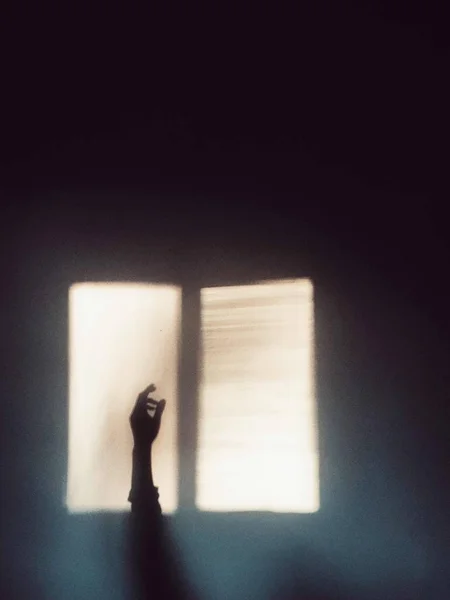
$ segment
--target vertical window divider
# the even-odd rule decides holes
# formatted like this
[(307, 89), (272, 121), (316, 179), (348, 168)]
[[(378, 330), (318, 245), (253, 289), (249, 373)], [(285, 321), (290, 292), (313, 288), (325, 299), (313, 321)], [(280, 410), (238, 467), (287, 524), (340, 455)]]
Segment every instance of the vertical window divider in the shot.
[(197, 452), (199, 395), (201, 371), (201, 294), (199, 285), (189, 283), (182, 286), (181, 320), (181, 332), (179, 358), (178, 382), (179, 398), (178, 444), (179, 484), (178, 492), (179, 500), (178, 504), (180, 510), (194, 510), (196, 506), (196, 468)]

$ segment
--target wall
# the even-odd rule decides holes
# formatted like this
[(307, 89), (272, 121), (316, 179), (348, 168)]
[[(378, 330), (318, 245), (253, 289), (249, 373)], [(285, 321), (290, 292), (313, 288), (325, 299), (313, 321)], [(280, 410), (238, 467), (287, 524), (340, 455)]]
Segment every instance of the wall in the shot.
[[(202, 280), (295, 275), (311, 275), (316, 285), (317, 370), (321, 455), (321, 510), (315, 515), (290, 516), (189, 514), (170, 519), (187, 577), (208, 598), (288, 598), (308, 588), (311, 597), (342, 598), (442, 598), (449, 579), (444, 570), (449, 487), (443, 462), (448, 446), (446, 429), (448, 325), (445, 296), (440, 283), (446, 256), (425, 215), (413, 210), (392, 212), (389, 199), (328, 172), (324, 181), (310, 174), (294, 189), (294, 167), (288, 183), (279, 176), (280, 186), (247, 183), (249, 178), (224, 179), (215, 171), (210, 191), (186, 178), (172, 187), (102, 190), (96, 185), (76, 186), (10, 195), (5, 217), (10, 226), (2, 262), (4, 277), (2, 344), (8, 367), (2, 393), (3, 520), (3, 594), (23, 598), (120, 598), (124, 595), (123, 556), (126, 516), (118, 514), (67, 516), (63, 506), (67, 460), (67, 286), (75, 280), (101, 278)], [(284, 159), (278, 159), (278, 175), (284, 170)]]

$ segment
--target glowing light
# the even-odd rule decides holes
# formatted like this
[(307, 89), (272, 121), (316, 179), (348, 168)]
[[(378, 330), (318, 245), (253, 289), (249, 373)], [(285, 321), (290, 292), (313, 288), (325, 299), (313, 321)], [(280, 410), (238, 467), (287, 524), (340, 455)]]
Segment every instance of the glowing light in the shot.
[(235, 511), (256, 510), (282, 512), (314, 512), (319, 506), (317, 438), (313, 362), (313, 289), (309, 280), (296, 280), (235, 287), (208, 288), (202, 290), (202, 320), (203, 364), (200, 400), (199, 442), (197, 472), (197, 506), (202, 510)]
[[(199, 414), (188, 417), (200, 420), (197, 451), (197, 505), (201, 510), (240, 511), (312, 512), (319, 508), (317, 437), (313, 361), (314, 357), (313, 290), (310, 280), (295, 280), (243, 286), (202, 289), (202, 335), (203, 361), (199, 394)], [(72, 285), (69, 295), (70, 382), (69, 399), (69, 465), (66, 503), (71, 512), (128, 509), (127, 495), (130, 487), (132, 442), (128, 417), (137, 394), (152, 380), (168, 400), (160, 434), (154, 446), (153, 461), (155, 484), (160, 487), (160, 501), (164, 512), (173, 512), (178, 505), (177, 407), (178, 352), (181, 310), (181, 289), (172, 286), (98, 283)]]
[(76, 284), (70, 288), (69, 297), (70, 388), (69, 393), (69, 465), (66, 503), (70, 511), (121, 510), (130, 507), (127, 498), (130, 487), (132, 439), (128, 419), (137, 394), (153, 381), (169, 401), (164, 416), (164, 425), (154, 446), (153, 456), (155, 484), (160, 487), (160, 501), (164, 512), (171, 512), (177, 508), (177, 483), (178, 479), (176, 441), (178, 343), (181, 293), (178, 288), (158, 285), (120, 284)]

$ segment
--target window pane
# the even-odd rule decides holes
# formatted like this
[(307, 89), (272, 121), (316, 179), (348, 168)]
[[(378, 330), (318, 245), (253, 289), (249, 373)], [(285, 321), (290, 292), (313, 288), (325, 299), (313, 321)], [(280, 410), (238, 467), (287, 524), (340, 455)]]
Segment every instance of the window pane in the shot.
[(317, 438), (313, 364), (313, 289), (310, 281), (303, 279), (233, 287), (207, 288), (202, 290), (202, 329), (203, 363), (200, 398), (199, 439), (197, 470), (197, 505), (200, 509), (221, 511), (254, 510), (285, 512), (312, 512), (319, 508)]
[(70, 288), (69, 299), (70, 380), (69, 401), (69, 462), (67, 504), (70, 511), (121, 510), (130, 507), (127, 498), (130, 487), (132, 440), (128, 419), (138, 393), (153, 381), (158, 386), (157, 393), (164, 394), (168, 401), (164, 416), (164, 424), (155, 443), (153, 455), (155, 485), (160, 486), (161, 506), (166, 512), (174, 510), (177, 504), (177, 465), (176, 432), (178, 346), (181, 293), (175, 286), (95, 283), (91, 284), (76, 284)]

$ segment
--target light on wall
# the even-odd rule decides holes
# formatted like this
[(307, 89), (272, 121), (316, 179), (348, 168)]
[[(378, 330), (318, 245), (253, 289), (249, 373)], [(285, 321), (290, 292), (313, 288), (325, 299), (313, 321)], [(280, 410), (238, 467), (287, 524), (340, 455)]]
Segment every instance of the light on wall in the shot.
[(202, 289), (202, 318), (203, 364), (200, 392), (200, 428), (197, 476), (197, 504), (200, 509), (221, 511), (252, 510), (283, 512), (314, 512), (319, 506), (317, 435), (314, 387), (313, 290), (309, 280), (273, 282), (244, 286)]
[(69, 358), (70, 362), (69, 413), (69, 456), (67, 504), (70, 511), (121, 510), (129, 507), (127, 500), (131, 479), (132, 438), (128, 419), (137, 395), (152, 381), (169, 401), (164, 414), (164, 424), (154, 446), (153, 456), (155, 481), (160, 488), (160, 501), (166, 513), (177, 509), (177, 397), (178, 344), (181, 295), (179, 288), (161, 285), (91, 283), (72, 285), (69, 294)]
[[(198, 414), (188, 416), (198, 421), (196, 452), (196, 505), (201, 510), (236, 511), (313, 512), (319, 508), (319, 484), (314, 369), (313, 287), (308, 279), (201, 289), (201, 338), (202, 359), (198, 393)], [(132, 443), (128, 417), (137, 394), (152, 381), (168, 401), (161, 430), (153, 451), (154, 481), (159, 487), (162, 510), (168, 514), (178, 508), (178, 354), (182, 314), (181, 289), (174, 286), (124, 283), (73, 284), (69, 292), (69, 348), (70, 370), (69, 408), (69, 457), (67, 507), (72, 512), (126, 509), (131, 476), (131, 455)]]

